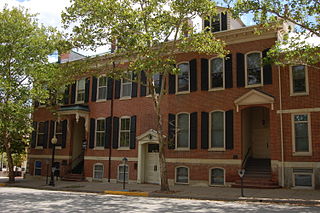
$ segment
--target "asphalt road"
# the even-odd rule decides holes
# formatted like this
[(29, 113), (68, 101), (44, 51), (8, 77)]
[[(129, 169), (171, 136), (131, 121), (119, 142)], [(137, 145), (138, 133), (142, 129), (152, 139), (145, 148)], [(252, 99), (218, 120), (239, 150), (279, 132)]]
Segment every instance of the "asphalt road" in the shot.
[(239, 213), (252, 212), (288, 212), (292, 213), (309, 212), (320, 212), (320, 207), (270, 204), (265, 204), (238, 202), (226, 202), (195, 200), (181, 199), (159, 198), (134, 197), (128, 196), (106, 195), (95, 194), (52, 191), (30, 189), (9, 187), (0, 187), (0, 213), (15, 212), (100, 212), (135, 212), (139, 213), (150, 212), (174, 212), (183, 213), (190, 212), (194, 213), (213, 212), (225, 213), (235, 212)]

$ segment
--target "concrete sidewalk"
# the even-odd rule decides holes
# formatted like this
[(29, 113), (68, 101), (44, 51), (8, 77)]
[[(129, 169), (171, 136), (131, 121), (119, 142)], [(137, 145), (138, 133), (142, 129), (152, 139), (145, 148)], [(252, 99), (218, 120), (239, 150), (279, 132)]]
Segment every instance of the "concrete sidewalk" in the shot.
[(29, 178), (27, 179), (17, 178), (16, 183), (10, 184), (6, 183), (8, 179), (6, 178), (0, 178), (0, 185), (40, 189), (65, 191), (82, 192), (100, 193), (121, 194), (138, 196), (161, 197), (183, 198), (225, 201), (239, 201), (262, 202), (285, 203), (304, 205), (315, 205), (320, 206), (320, 190), (286, 189), (244, 189), (245, 198), (240, 196), (240, 189), (236, 188), (222, 187), (205, 187), (199, 186), (177, 185), (171, 186), (170, 189), (174, 192), (166, 193), (159, 193), (159, 185), (147, 184), (136, 184), (134, 183), (126, 184), (126, 190), (124, 193), (122, 189), (123, 185), (119, 183), (97, 182), (82, 182), (56, 181), (56, 186), (53, 187), (46, 185), (45, 180), (41, 179), (33, 179)]

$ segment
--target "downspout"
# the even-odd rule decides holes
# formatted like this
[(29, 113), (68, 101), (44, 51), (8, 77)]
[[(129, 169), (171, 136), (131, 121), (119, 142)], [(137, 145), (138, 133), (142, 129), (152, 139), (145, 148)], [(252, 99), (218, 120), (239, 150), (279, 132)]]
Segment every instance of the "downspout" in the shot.
[(279, 64), (278, 67), (277, 65), (278, 69), (279, 89), (279, 101), (280, 107), (279, 105), (280, 117), (280, 131), (281, 149), (281, 182), (281, 186), (284, 187), (284, 177), (285, 179), (284, 170), (284, 149), (283, 132), (283, 122), (282, 105), (282, 94), (281, 77), (281, 70)]

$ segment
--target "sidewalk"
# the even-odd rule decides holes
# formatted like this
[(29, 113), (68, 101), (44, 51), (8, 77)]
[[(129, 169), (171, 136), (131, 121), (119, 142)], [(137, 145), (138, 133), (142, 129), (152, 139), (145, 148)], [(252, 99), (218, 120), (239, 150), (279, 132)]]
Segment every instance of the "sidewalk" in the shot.
[[(159, 185), (147, 184), (126, 184), (126, 192), (123, 194), (137, 196), (140, 194), (144, 194), (141, 196), (158, 197), (164, 197), (181, 198), (226, 201), (239, 201), (262, 202), (285, 203), (301, 205), (315, 205), (320, 206), (320, 190), (284, 189), (244, 189), (244, 193), (245, 197), (240, 197), (240, 189), (236, 188), (220, 187), (205, 187), (197, 186), (179, 185), (171, 186), (170, 189), (175, 192), (165, 193), (158, 193)], [(100, 193), (105, 193), (109, 191), (108, 193), (115, 194), (123, 193), (122, 184), (117, 183), (97, 182), (80, 182), (56, 181), (56, 186), (53, 187), (46, 185), (45, 180), (25, 179), (17, 178), (16, 183), (12, 184), (3, 184), (9, 179), (5, 178), (0, 178), (0, 185), (40, 189), (66, 191)]]

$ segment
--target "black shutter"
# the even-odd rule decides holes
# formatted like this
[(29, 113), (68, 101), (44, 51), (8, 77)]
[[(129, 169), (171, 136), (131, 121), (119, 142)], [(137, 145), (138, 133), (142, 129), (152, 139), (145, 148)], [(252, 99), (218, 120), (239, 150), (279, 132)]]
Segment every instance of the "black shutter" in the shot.
[(36, 144), (36, 140), (37, 130), (37, 122), (34, 121), (33, 124), (33, 129), (35, 130), (32, 131), (31, 144), (31, 148), (35, 148)]
[(113, 79), (110, 77), (108, 77), (107, 80), (107, 100), (111, 100), (113, 97)]
[(42, 144), (43, 148), (47, 148), (48, 141), (49, 127), (49, 121), (47, 121), (43, 124), (45, 125), (44, 128), (44, 138)]
[(66, 84), (64, 93), (63, 98), (63, 103), (65, 104), (69, 104), (69, 94), (70, 90), (69, 92), (70, 88), (70, 85), (67, 85)]
[(222, 26), (221, 30), (227, 30), (227, 12), (222, 12), (221, 15), (221, 28)]
[(210, 21), (209, 20), (210, 18), (209, 17), (206, 19), (204, 19), (204, 27), (202, 27), (206, 30), (204, 31), (210, 31)]
[(169, 74), (169, 94), (175, 94), (176, 88), (176, 76), (172, 74)]
[(119, 130), (119, 118), (117, 117), (113, 117), (113, 140), (112, 147), (115, 149), (119, 148), (118, 147)]
[(121, 81), (122, 80), (115, 80), (115, 97), (113, 98), (117, 99), (121, 98), (120, 97)]
[(130, 149), (135, 149), (136, 135), (136, 116), (132, 116), (131, 118), (130, 125)]
[(202, 58), (201, 61), (201, 90), (208, 90), (208, 59)]
[(204, 149), (208, 149), (209, 145), (208, 143), (209, 141), (209, 113), (207, 112), (201, 112), (201, 148)]
[(87, 103), (88, 103), (89, 99), (89, 94), (90, 82), (90, 78), (89, 77), (85, 79), (85, 95), (84, 102)]
[(265, 60), (267, 57), (267, 52), (269, 51), (269, 47), (268, 49), (265, 49), (262, 53), (264, 61), (262, 62), (264, 62), (263, 71), (263, 80), (265, 85), (268, 84), (272, 84), (272, 67), (271, 63), (267, 60)]
[(225, 59), (225, 88), (231, 88), (233, 87), (233, 83), (232, 66), (232, 54), (228, 54), (226, 58)]
[(75, 103), (76, 95), (76, 83), (73, 83), (71, 86), (71, 104), (74, 104)]
[(90, 121), (90, 135), (89, 144), (89, 148), (92, 149), (94, 148), (95, 134), (95, 119), (91, 118)]
[(106, 118), (105, 136), (105, 140), (104, 147), (106, 148), (110, 148), (111, 144), (111, 139), (112, 123), (112, 117), (107, 117), (109, 118)]
[(132, 72), (132, 88), (130, 89), (132, 89), (131, 93), (131, 97), (137, 97), (137, 83), (135, 82), (136, 78), (136, 73)]
[(168, 140), (168, 149), (175, 149), (175, 114), (169, 114), (168, 117), (168, 137), (169, 135)]
[(142, 97), (146, 96), (146, 86), (145, 86), (147, 83), (146, 75), (144, 71), (141, 71), (140, 82), (141, 80), (140, 89), (140, 97)]
[(67, 133), (67, 120), (63, 120), (62, 123), (62, 142), (61, 147), (64, 148), (66, 147)]
[(197, 147), (197, 112), (194, 112), (190, 114), (190, 149), (196, 149)]
[(244, 58), (244, 54), (240, 53), (237, 53), (237, 87), (244, 87), (245, 85), (245, 73)]
[(94, 102), (96, 101), (97, 97), (97, 78), (93, 76), (92, 81), (92, 92), (91, 101)]
[(190, 91), (193, 92), (197, 90), (197, 61), (198, 60), (194, 59), (189, 62), (190, 70)]
[(50, 125), (49, 138), (50, 139), (49, 142), (49, 148), (52, 148), (51, 138), (52, 139), (54, 135), (54, 124), (55, 122), (54, 121), (50, 121)]
[(233, 149), (233, 110), (228, 110), (230, 111), (226, 111), (226, 119), (225, 126), (226, 130), (225, 132), (226, 136), (225, 134), (226, 142), (226, 149)]

